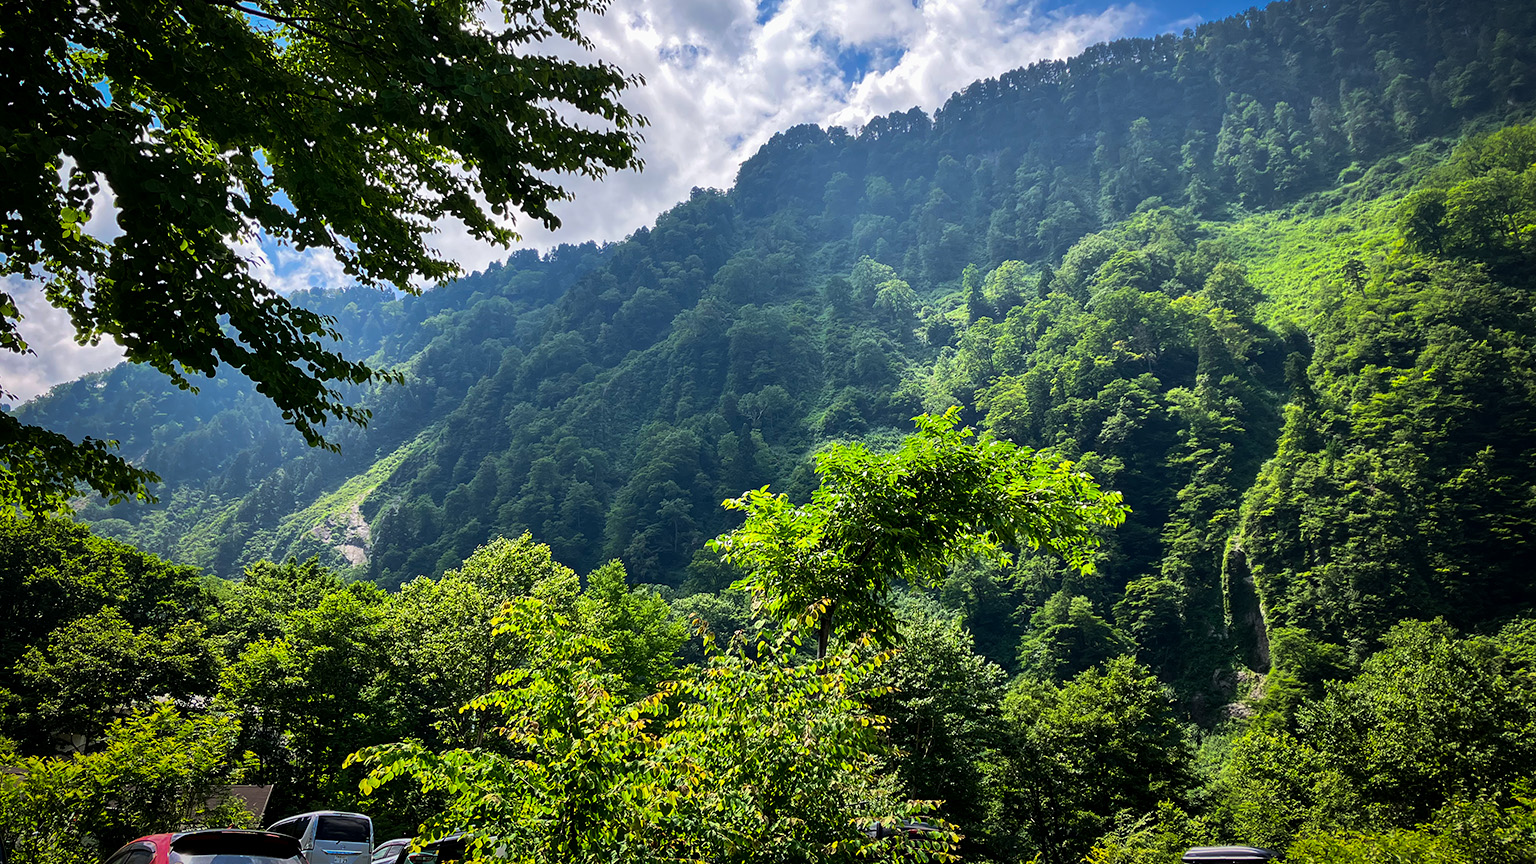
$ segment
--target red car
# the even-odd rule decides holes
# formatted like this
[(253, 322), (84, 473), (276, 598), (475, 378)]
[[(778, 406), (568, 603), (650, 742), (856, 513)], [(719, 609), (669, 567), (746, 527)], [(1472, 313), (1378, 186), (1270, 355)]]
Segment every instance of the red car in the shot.
[(106, 860), (105, 864), (304, 864), (297, 838), (272, 832), (229, 829), (213, 829), (180, 833), (151, 835), (127, 843)]

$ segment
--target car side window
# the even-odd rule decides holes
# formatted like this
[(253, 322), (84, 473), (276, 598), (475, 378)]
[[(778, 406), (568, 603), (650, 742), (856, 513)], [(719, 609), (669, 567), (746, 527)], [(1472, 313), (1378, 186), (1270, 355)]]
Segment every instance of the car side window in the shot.
[(151, 864), (155, 855), (152, 850), (141, 847), (137, 847), (119, 853), (109, 860), (106, 864)]
[(303, 818), (274, 823), (268, 830), (303, 840), (311, 819)]

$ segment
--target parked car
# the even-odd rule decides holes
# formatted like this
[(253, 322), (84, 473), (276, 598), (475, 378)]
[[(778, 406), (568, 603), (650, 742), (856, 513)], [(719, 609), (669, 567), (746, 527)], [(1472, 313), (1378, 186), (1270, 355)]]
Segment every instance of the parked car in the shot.
[(106, 864), (304, 864), (296, 838), (273, 832), (226, 829), (206, 830), (145, 836), (127, 843), (106, 860)]
[(336, 811), (316, 811), (287, 818), (272, 824), (267, 830), (291, 836), (299, 841), (303, 860), (309, 864), (367, 864), (373, 844), (373, 829), (371, 819), (364, 814)]
[(406, 837), (393, 839), (380, 844), (372, 850), (370, 864), (408, 864), (407, 855), (413, 842), (413, 838)]
[(909, 821), (893, 826), (887, 826), (880, 823), (873, 823), (865, 828), (866, 835), (873, 839), (880, 839), (897, 836), (902, 836), (910, 840), (929, 841), (949, 843), (950, 834), (939, 827), (920, 822)]
[(398, 838), (379, 845), (373, 851), (369, 864), (445, 864), (462, 860), (465, 849), (465, 835), (456, 834), (446, 838), (425, 844), (419, 852), (410, 853), (414, 838)]

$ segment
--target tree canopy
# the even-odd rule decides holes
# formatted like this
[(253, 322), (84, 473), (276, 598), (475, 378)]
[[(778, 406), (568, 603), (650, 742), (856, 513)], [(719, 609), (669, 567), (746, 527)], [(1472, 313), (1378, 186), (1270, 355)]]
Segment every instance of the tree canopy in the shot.
[[(331, 419), (366, 424), (371, 412), (348, 401), (352, 386), (398, 379), (396, 374), (347, 357), (328, 342), (341, 339), (333, 318), (290, 302), (253, 273), (250, 249), (258, 242), (331, 254), (356, 284), (410, 289), (458, 274), (458, 266), (428, 244), (437, 221), (456, 218), (476, 238), (505, 245), (517, 237), (505, 221), (519, 214), (558, 227), (551, 204), (568, 197), (557, 177), (639, 167), (636, 145), (642, 120), (617, 101), (638, 80), (607, 63), (562, 60), (539, 48), (552, 42), (591, 47), (577, 25), (582, 14), (605, 11), (607, 0), (511, 0), (502, 4), (506, 28), (485, 28), (478, 3), (413, 0), (105, 0), (84, 3), (46, 2), (4, 5), (0, 27), (0, 275), (39, 280), (48, 301), (68, 314), (81, 344), (114, 339), (132, 362), (149, 364), (184, 389), (226, 367), (247, 376), (312, 446), (334, 447), (322, 430)], [(0, 503), (42, 510), (73, 496), (81, 481), (112, 500), (147, 496), (155, 475), (122, 459), (101, 438), (79, 441), (0, 416)], [(14, 299), (0, 293), (0, 349), (27, 354)], [(107, 240), (85, 230), (109, 194), (117, 235)]]

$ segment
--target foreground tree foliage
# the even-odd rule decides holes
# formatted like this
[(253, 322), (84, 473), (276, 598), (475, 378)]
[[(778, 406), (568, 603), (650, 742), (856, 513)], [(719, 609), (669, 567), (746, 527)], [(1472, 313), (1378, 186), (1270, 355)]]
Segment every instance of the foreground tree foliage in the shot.
[(1526, 734), (1536, 720), (1536, 692), (1529, 620), (1512, 626), (1498, 637), (1461, 637), (1442, 620), (1404, 622), (1385, 634), (1383, 650), (1368, 658), (1357, 678), (1329, 686), (1323, 698), (1303, 703), (1288, 727), (1256, 726), (1236, 743), (1223, 780), (1231, 790), (1226, 800), (1235, 829), (1259, 842), (1284, 846), (1310, 831), (1342, 828), (1367, 832), (1385, 826), (1408, 828), (1429, 821), (1446, 806), (1482, 801), (1510, 807), (1529, 794), (1520, 790), (1536, 770), (1536, 748)]
[[(131, 362), (149, 364), (185, 390), (226, 366), (246, 376), (311, 446), (335, 447), (321, 432), (330, 419), (365, 424), (371, 413), (351, 403), (357, 386), (400, 376), (345, 357), (326, 343), (340, 338), (335, 319), (290, 302), (253, 274), (245, 248), (258, 240), (332, 254), (357, 284), (411, 289), (458, 274), (458, 266), (427, 246), (435, 222), (453, 216), (475, 237), (505, 245), (517, 236), (503, 221), (519, 213), (557, 227), (550, 205), (569, 195), (549, 177), (637, 167), (638, 119), (617, 101), (638, 80), (609, 65), (562, 60), (535, 49), (549, 40), (590, 47), (577, 24), (581, 14), (604, 11), (605, 1), (503, 3), (506, 28), (492, 33), (480, 25), (477, 4), (392, 2), (105, 2), (8, 4), (0, 15), (0, 91), (7, 106), (0, 141), (0, 275), (40, 279), (48, 302), (68, 313), (81, 343), (115, 340)], [(0, 503), (37, 510), (59, 506), (82, 482), (113, 501), (146, 496), (156, 474), (126, 462), (98, 438), (78, 442), (3, 414), (0, 418)], [(15, 302), (0, 294), (0, 349), (27, 354)], [(99, 196), (108, 195), (120, 234), (106, 241), (86, 229), (93, 218), (107, 215)]]
[(870, 709), (886, 719), (885, 737), (892, 748), (883, 756), (889, 771), (915, 799), (943, 801), (942, 815), (962, 828), (966, 838), (960, 852), (968, 859), (980, 855), (996, 860), (1012, 838), (993, 831), (987, 820), (993, 799), (988, 772), (1004, 734), (1001, 706), (1007, 676), (1000, 667), (976, 653), (973, 637), (954, 613), (916, 595), (904, 595), (896, 603), (899, 650), (873, 674), (879, 692), (867, 699)]
[[(393, 596), (365, 583), (350, 582), (312, 561), (254, 565), (236, 584), (205, 580), (53, 517), (21, 518), (0, 517), (1, 585), (16, 614), (0, 659), (0, 738), (20, 757), (48, 757), (65, 750), (92, 753), (106, 746), (118, 717), (168, 699), (190, 714), (227, 717), (247, 782), (274, 785), (273, 813), (353, 802), (360, 771), (342, 771), (342, 758), (360, 745), (413, 737), (439, 747), (476, 746), (490, 731), (480, 712), (459, 713), (458, 707), (491, 689), (497, 676), (528, 662), (530, 648), (492, 626), (504, 602), (530, 596), (561, 610), (587, 637), (607, 640), (616, 647), (610, 664), (623, 694), (648, 694), (674, 668), (675, 654), (685, 637), (684, 624), (653, 591), (629, 588), (617, 561), (592, 574), (584, 591), (576, 574), (551, 559), (549, 547), (524, 537), (490, 543), (441, 579), (419, 578)], [(381, 830), (410, 832), (434, 804), (405, 794), (380, 819)]]
[[(340, 579), (314, 563), (254, 566), (242, 584), (214, 586), (201, 622), (219, 673), (212, 700), (183, 679), (165, 678), (153, 691), (103, 690), (95, 711), (135, 715), (92, 736), (68, 734), (90, 718), (38, 712), (7, 717), (17, 741), (4, 758), (24, 773), (0, 775), (0, 836), (80, 862), (127, 834), (176, 828), (206, 817), (173, 804), (199, 783), (276, 783), (271, 816), (326, 806), (372, 813), (381, 836), (474, 831), (487, 855), (510, 849), (530, 858), (604, 860), (621, 853), (689, 860), (762, 860), (788, 847), (800, 861), (960, 855), (998, 861), (1170, 862), (1194, 843), (1258, 842), (1321, 861), (1413, 849), (1468, 862), (1481, 844), (1495, 861), (1526, 861), (1530, 823), (1526, 783), (1536, 763), (1527, 732), (1536, 722), (1536, 628), (1521, 619), (1494, 637), (1460, 635), (1444, 622), (1400, 623), (1354, 679), (1293, 692), (1275, 712), (1212, 736), (1182, 721), (1182, 706), (1146, 666), (1123, 654), (1009, 678), (984, 657), (956, 614), (921, 596), (893, 589), (894, 649), (866, 635), (835, 641), (819, 662), (810, 649), (827, 601), (781, 624), (752, 617), (727, 597), (703, 594), (669, 604), (656, 590), (626, 587), (616, 562), (589, 574), (586, 585), (527, 537), (490, 543), (441, 579), (418, 578), (396, 595)], [(728, 623), (721, 643), (707, 635), (696, 663), (682, 665), (684, 611), (698, 609)], [(872, 839), (864, 829), (914, 819), (946, 827), (946, 844)], [(119, 790), (121, 782), (145, 783), (139, 811), (87, 811), (93, 794), (58, 789)], [(66, 621), (39, 644), (69, 646), (100, 613)], [(45, 696), (73, 679), (57, 671), (33, 680), (25, 663), (12, 671)], [(79, 741), (80, 755), (54, 756), (60, 741)], [(153, 590), (174, 595), (174, 580)]]
[(1013, 686), (1003, 704), (1012, 746), (1005, 747), (996, 769), (1001, 788), (1000, 820), (1014, 837), (1025, 836), (1041, 861), (1065, 863), (1080, 860), (1094, 838), (1109, 828), (1114, 814), (1147, 812), (1163, 801), (1179, 800), (1192, 784), (1188, 766), (1190, 754), (1185, 728), (1177, 721), (1164, 687), (1144, 668), (1123, 656), (1086, 671), (1061, 686), (1026, 679)]
[[(761, 490), (725, 504), (750, 511), (745, 526), (717, 541), (725, 559), (750, 573), (744, 581), (783, 628), (752, 641), (739, 633), (722, 652), (707, 645), (704, 663), (633, 702), (621, 697), (622, 686), (656, 682), (656, 672), (633, 662), (634, 644), (652, 629), (604, 614), (611, 641), (585, 636), (557, 606), (532, 597), (505, 606), (496, 633), (526, 648), (525, 664), (497, 676), (495, 688), (462, 708), (497, 724), (485, 746), (439, 752), (415, 742), (362, 749), (350, 759), (373, 768), (361, 784), (366, 793), (402, 776), (412, 778), (425, 794), (445, 799), (449, 808), (424, 826), (430, 837), (468, 830), (478, 849), (535, 861), (606, 860), (620, 852), (698, 861), (851, 860), (871, 853), (871, 845), (897, 845), (903, 856), (950, 858), (948, 846), (869, 836), (869, 827), (906, 822), (934, 806), (901, 798), (881, 784), (878, 736), (885, 723), (867, 707), (890, 690), (870, 681), (890, 655), (870, 652), (875, 640), (889, 642), (898, 634), (889, 596), (893, 579), (932, 580), (960, 553), (1000, 555), (1002, 545), (1051, 545), (1082, 570), (1090, 570), (1095, 527), (1117, 524), (1125, 508), (1069, 465), (955, 427), (955, 412), (919, 419), (918, 432), (887, 456), (856, 446), (833, 447), (817, 460), (824, 484), (804, 509)], [(582, 601), (612, 607), (618, 597), (609, 566), (594, 573)], [(800, 633), (817, 630), (817, 661), (799, 658)], [(840, 608), (847, 645), (831, 650), (829, 621)], [(653, 647), (640, 655), (661, 659)]]
[(879, 694), (868, 679), (890, 657), (865, 642), (849, 646), (816, 663), (802, 659), (794, 629), (712, 650), (704, 663), (635, 703), (614, 695), (615, 676), (604, 667), (612, 653), (603, 641), (585, 636), (548, 604), (528, 597), (504, 608), (498, 629), (532, 648), (527, 666), (499, 675), (495, 689), (465, 705), (465, 711), (488, 711), (496, 720), (495, 734), (481, 748), (435, 752), (414, 742), (364, 749), (350, 758), (372, 768), (361, 785), (366, 793), (401, 778), (443, 798), (448, 806), (422, 826), (424, 838), (469, 831), (477, 854), (536, 862), (612, 860), (615, 854), (686, 861), (856, 860), (886, 850), (904, 860), (955, 860), (947, 845), (872, 838), (865, 829), (921, 817), (934, 805), (903, 801), (882, 784), (875, 759), (883, 721), (869, 713), (859, 697)]
[(7, 769), (0, 772), (0, 862), (7, 864), (78, 864), (102, 859), (124, 842), (145, 833), (144, 826), (158, 826), (161, 830), (248, 825), (255, 820), (241, 803), (222, 794), (230, 783), (239, 782), (245, 766), (237, 749), (238, 723), (225, 715), (185, 716), (170, 705), (144, 705), (139, 711), (112, 724), (102, 745), (90, 753), (70, 756), (22, 757), (0, 739), (0, 757)]

